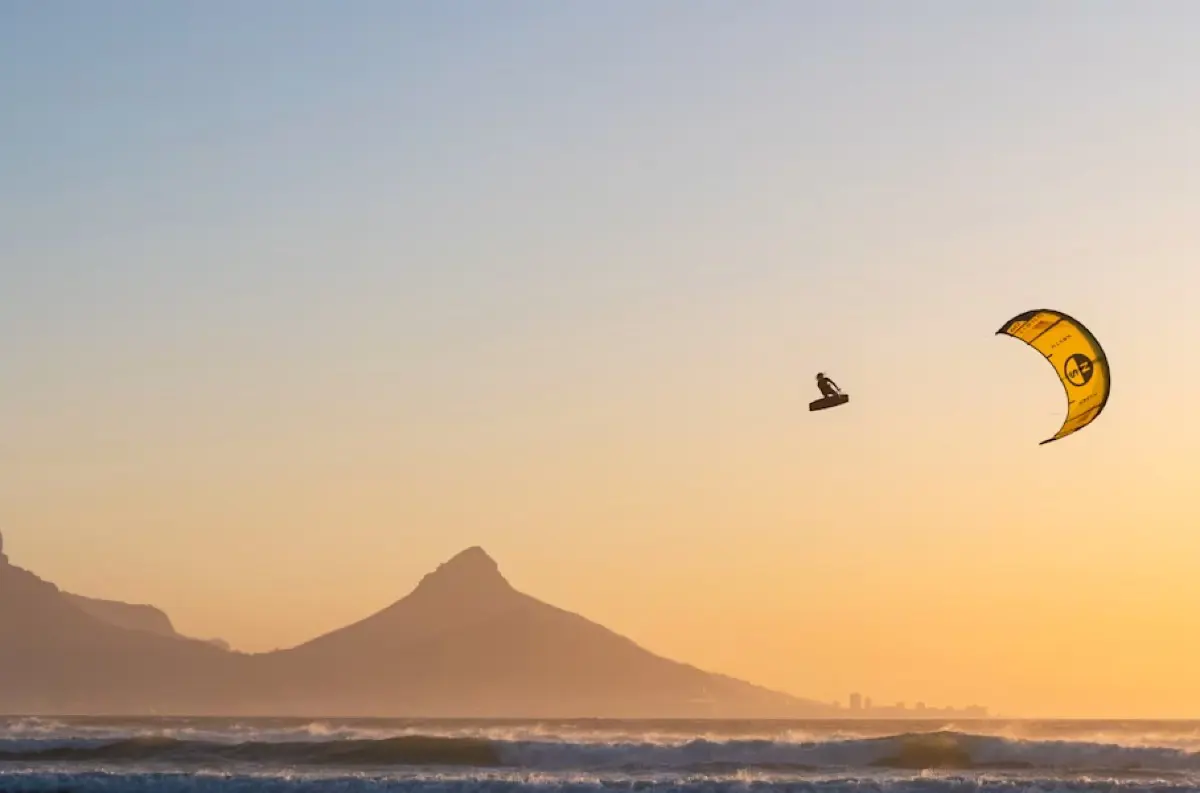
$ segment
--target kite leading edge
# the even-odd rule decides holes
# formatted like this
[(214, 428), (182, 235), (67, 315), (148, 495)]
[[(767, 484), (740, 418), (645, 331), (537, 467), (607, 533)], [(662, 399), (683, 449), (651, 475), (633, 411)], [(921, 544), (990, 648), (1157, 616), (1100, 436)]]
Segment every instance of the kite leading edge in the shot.
[(1044, 440), (1038, 445), (1044, 445), (1067, 436), (1091, 424), (1102, 412), (1109, 398), (1111, 379), (1107, 358), (1099, 342), (1083, 324), (1065, 313), (1049, 309), (1037, 309), (1021, 313), (1008, 320), (995, 334), (1012, 336), (1039, 351), (1053, 366), (1064, 388), (1068, 402), (1067, 413), (1062, 425), (1053, 437)]

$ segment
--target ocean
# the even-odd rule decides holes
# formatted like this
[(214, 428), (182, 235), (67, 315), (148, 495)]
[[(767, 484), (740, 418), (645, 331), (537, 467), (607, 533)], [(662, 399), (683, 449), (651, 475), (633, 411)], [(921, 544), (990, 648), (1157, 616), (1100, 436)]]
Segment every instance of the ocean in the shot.
[(520, 721), (156, 718), (60, 718), (0, 717), (0, 792), (78, 791), (182, 793), (373, 793), (377, 791), (437, 791), (441, 793), (596, 793), (618, 791), (721, 793), (725, 791), (878, 791), (934, 793), (966, 791), (1156, 791), (1200, 791), (1200, 722), (1128, 721), (614, 721), (610, 720)]

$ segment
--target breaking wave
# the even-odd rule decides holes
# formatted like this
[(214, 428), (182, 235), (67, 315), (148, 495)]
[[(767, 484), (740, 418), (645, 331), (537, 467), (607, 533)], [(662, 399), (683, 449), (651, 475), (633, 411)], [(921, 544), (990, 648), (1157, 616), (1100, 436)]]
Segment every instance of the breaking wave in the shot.
[(201, 740), (153, 735), (98, 737), (11, 736), (0, 740), (0, 766), (44, 764), (86, 764), (90, 766), (167, 765), (184, 769), (249, 764), (268, 767), (465, 767), (555, 772), (658, 771), (725, 773), (744, 771), (797, 772), (856, 769), (1024, 770), (1079, 773), (1112, 772), (1200, 773), (1200, 752), (1176, 747), (1125, 745), (1074, 740), (1030, 740), (946, 730), (866, 737), (807, 740), (690, 738), (671, 740), (520, 740), (480, 737), (411, 734), (377, 738), (310, 738), (306, 740), (238, 740), (236, 735), (220, 740)]
[(889, 779), (845, 777), (841, 778), (772, 780), (762, 779), (655, 779), (621, 780), (590, 778), (500, 777), (486, 778), (430, 777), (421, 778), (348, 776), (335, 778), (196, 775), (176, 773), (107, 774), (89, 773), (68, 777), (50, 774), (33, 774), (10, 778), (0, 773), (0, 793), (216, 793), (429, 793), (614, 793), (621, 790), (631, 793), (1191, 793), (1199, 788), (1187, 782), (1112, 780), (1062, 780), (1050, 778), (1011, 779), (921, 776)]

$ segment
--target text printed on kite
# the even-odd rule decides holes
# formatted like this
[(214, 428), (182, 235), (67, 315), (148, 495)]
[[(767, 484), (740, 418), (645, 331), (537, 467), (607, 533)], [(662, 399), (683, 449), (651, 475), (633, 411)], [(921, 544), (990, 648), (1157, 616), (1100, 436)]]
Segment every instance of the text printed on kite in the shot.
[(1101, 414), (1109, 398), (1111, 379), (1107, 357), (1099, 342), (1083, 324), (1066, 313), (1049, 309), (1036, 309), (1018, 314), (1007, 321), (995, 334), (1013, 337), (1036, 349), (1051, 363), (1063, 386), (1068, 402), (1067, 414), (1060, 428), (1051, 438), (1041, 441), (1042, 445), (1061, 439), (1091, 424)]

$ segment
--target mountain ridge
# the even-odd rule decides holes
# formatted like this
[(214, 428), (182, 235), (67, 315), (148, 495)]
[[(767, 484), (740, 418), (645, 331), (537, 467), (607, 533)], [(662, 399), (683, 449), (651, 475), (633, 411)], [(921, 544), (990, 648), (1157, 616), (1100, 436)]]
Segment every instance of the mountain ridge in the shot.
[(497, 562), (480, 546), (470, 546), (428, 572), (405, 596), (364, 618), (286, 649), (254, 654), (229, 652), (202, 640), (144, 630), (144, 624), (120, 625), (97, 616), (94, 600), (71, 594), (6, 561), (0, 537), (0, 711), (45, 714), (162, 714), (235, 716), (552, 718), (795, 717), (829, 715), (831, 707), (658, 655), (605, 626), (519, 591), (504, 577)]

